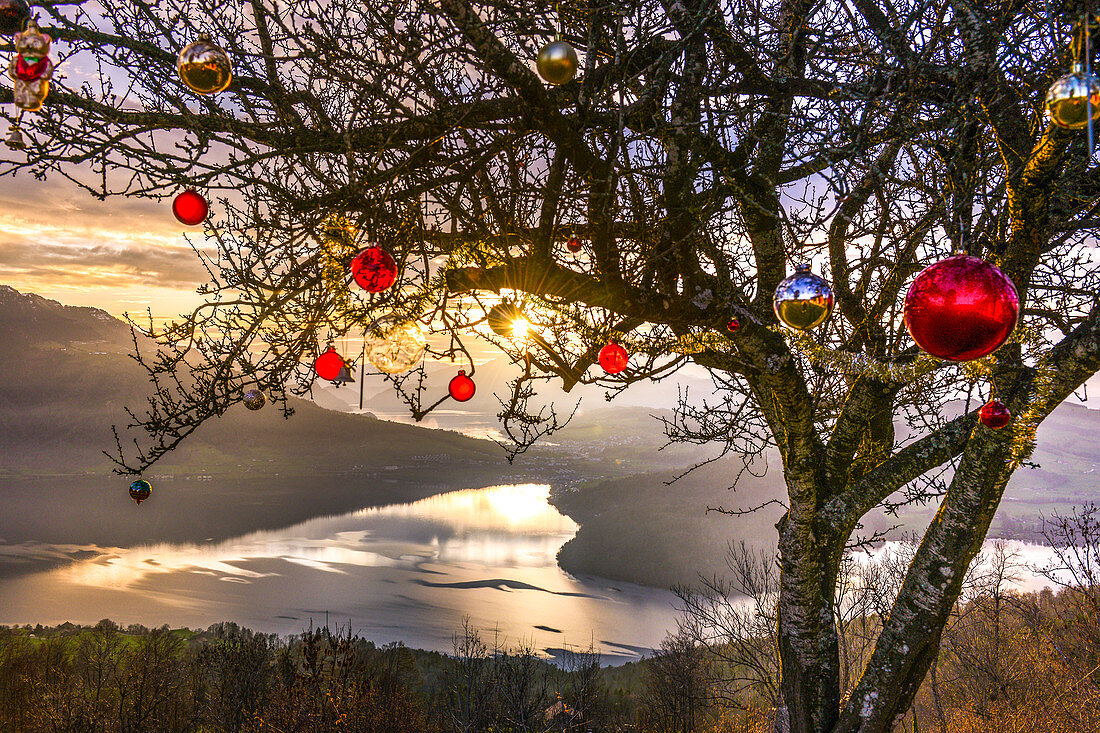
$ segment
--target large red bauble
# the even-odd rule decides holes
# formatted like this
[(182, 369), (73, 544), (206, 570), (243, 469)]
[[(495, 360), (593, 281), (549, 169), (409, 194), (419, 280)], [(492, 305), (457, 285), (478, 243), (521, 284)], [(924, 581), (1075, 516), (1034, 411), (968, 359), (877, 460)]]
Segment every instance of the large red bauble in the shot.
[(200, 224), (206, 219), (209, 209), (208, 203), (202, 195), (192, 189), (188, 189), (177, 195), (173, 203), (172, 210), (177, 220), (186, 225), (193, 226)]
[(628, 362), (628, 355), (625, 348), (613, 342), (604, 346), (599, 353), (599, 362), (602, 368), (609, 374), (618, 374), (626, 369)]
[(449, 393), (451, 397), (457, 401), (462, 402), (467, 401), (473, 397), (476, 390), (476, 386), (473, 380), (467, 376), (465, 370), (459, 370), (458, 374), (449, 382)]
[(315, 370), (318, 376), (324, 379), (331, 381), (336, 379), (345, 365), (345, 362), (332, 346), (329, 346), (326, 351), (319, 355), (315, 361)]
[(999, 268), (979, 258), (965, 255), (956, 255), (929, 266), (914, 279), (905, 298), (904, 318), (908, 331), (919, 347), (933, 356), (954, 361), (970, 361), (992, 353), (1004, 343), (1015, 328), (1019, 313), (1019, 299), (1013, 283)]
[(394, 258), (385, 250), (378, 246), (370, 246), (360, 251), (351, 264), (351, 272), (356, 282), (365, 290), (373, 293), (380, 292), (390, 287), (395, 282), (397, 274), (397, 268)]
[(569, 238), (566, 243), (567, 249), (572, 253), (576, 253), (580, 252), (583, 248), (581, 241), (574, 235)]
[(1000, 429), (1008, 425), (1011, 419), (1011, 414), (1006, 405), (996, 399), (992, 399), (979, 410), (979, 420), (985, 426), (992, 429)]

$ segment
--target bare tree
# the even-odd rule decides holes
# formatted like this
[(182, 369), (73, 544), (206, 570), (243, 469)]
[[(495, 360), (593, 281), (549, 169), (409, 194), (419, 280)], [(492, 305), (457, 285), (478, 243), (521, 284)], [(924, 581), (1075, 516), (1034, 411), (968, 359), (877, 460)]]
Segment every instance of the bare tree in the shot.
[(483, 639), (479, 630), (471, 624), (469, 617), (464, 617), (461, 629), (453, 636), (453, 654), (454, 664), (447, 675), (443, 709), (446, 717), (444, 723), (445, 729), (462, 733), (470, 733), (484, 729), (492, 717), (491, 707), (493, 703), (490, 649)]
[(648, 718), (664, 723), (659, 729), (677, 733), (692, 733), (697, 730), (705, 708), (712, 699), (707, 684), (711, 676), (707, 669), (708, 663), (707, 650), (696, 643), (694, 636), (685, 629), (680, 629), (665, 638), (656, 654), (648, 659), (645, 667), (647, 679), (644, 707)]
[[(138, 354), (154, 385), (150, 402), (132, 413), (140, 441), (120, 434), (120, 470), (141, 472), (205, 422), (235, 405), (243, 387), (257, 385), (288, 413), (287, 395), (310, 390), (310, 361), (327, 339), (360, 333), (384, 314), (416, 319), (432, 332), (434, 356), (467, 360), (472, 338), (492, 341), (521, 366), (499, 414), (517, 450), (560, 424), (534, 388), (550, 379), (620, 388), (694, 364), (712, 370), (720, 393), (703, 412), (685, 410), (671, 425), (672, 439), (706, 441), (749, 458), (773, 444), (782, 458), (787, 510), (779, 525), (777, 731), (887, 732), (912, 703), (1010, 476), (1032, 450), (1037, 425), (1100, 367), (1100, 283), (1085, 242), (1100, 198), (1084, 135), (1049, 125), (1042, 112), (1046, 88), (1068, 69), (1086, 3), (833, 0), (629, 0), (608, 4), (457, 0), (202, 3), (108, 1), (37, 6), (44, 30), (60, 41), (53, 90), (41, 115), (23, 117), (28, 150), (8, 156), (0, 172), (67, 177), (94, 195), (168, 196), (185, 184), (223, 195), (208, 229), (206, 304), (164, 329), (151, 329), (160, 347)], [(910, 343), (900, 317), (905, 287), (913, 273), (959, 246), (994, 261), (1015, 282), (1024, 321), (1008, 344), (989, 357), (963, 366), (926, 357)], [(939, 501), (859, 680), (843, 700), (834, 592), (844, 553), (867, 512), (917, 499)], [(811, 336), (782, 329), (771, 308), (771, 296), (794, 262), (823, 266), (837, 295), (835, 317)], [(204, 31), (226, 48), (235, 66), (235, 82), (221, 95), (197, 97), (178, 81), (172, 64), (179, 49)], [(397, 286), (369, 297), (348, 288), (347, 255), (369, 240), (381, 242), (400, 263)], [(538, 48), (558, 30), (585, 56), (577, 81), (547, 89), (530, 66)], [(1004, 431), (979, 426), (972, 411), (946, 413), (943, 406), (989, 382), (1015, 416)], [(503, 297), (514, 302), (539, 335), (528, 343), (490, 333), (484, 312)], [(447, 398), (417, 370), (391, 379), (418, 418)], [(631, 350), (631, 367), (614, 377), (589, 370), (609, 339)], [(560, 246), (574, 232), (585, 246), (576, 257)], [(99, 78), (65, 76), (78, 65)]]

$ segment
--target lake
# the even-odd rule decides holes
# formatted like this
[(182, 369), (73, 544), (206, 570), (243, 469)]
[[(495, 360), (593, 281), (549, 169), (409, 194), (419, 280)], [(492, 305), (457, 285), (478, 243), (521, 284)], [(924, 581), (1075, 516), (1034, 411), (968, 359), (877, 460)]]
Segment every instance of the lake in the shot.
[(562, 649), (596, 647), (607, 664), (633, 659), (657, 646), (675, 622), (674, 597), (665, 591), (592, 577), (572, 577), (557, 566), (556, 553), (575, 533), (578, 526), (548, 503), (549, 485), (525, 484), (456, 491), (420, 500), (314, 519), (277, 530), (255, 532), (219, 542), (167, 543), (120, 548), (30, 543), (0, 545), (8, 560), (66, 559), (62, 565), (0, 579), (0, 623), (93, 623), (105, 617), (123, 623), (200, 627), (228, 619), (257, 630), (287, 634), (325, 623), (344, 625), (379, 643), (401, 641), (412, 647), (450, 651), (453, 636), (465, 618), (506, 645), (529, 642), (549, 656), (559, 656)]

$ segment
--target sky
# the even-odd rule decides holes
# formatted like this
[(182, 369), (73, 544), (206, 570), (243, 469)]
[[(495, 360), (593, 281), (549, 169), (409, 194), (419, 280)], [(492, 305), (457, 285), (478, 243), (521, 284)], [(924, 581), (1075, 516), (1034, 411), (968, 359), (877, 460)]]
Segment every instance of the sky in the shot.
[(171, 202), (117, 197), (101, 202), (64, 179), (39, 181), (26, 174), (0, 179), (0, 282), (68, 304), (96, 306), (118, 316), (124, 312), (141, 313), (150, 307), (156, 316), (171, 316), (185, 311), (202, 302), (194, 288), (207, 277), (188, 241), (203, 244), (202, 227), (191, 228), (177, 223), (171, 212)]
[[(191, 245), (204, 246), (202, 227), (187, 227), (177, 222), (171, 212), (171, 201), (115, 197), (102, 202), (63, 178), (39, 181), (26, 173), (15, 177), (0, 177), (0, 282), (23, 292), (32, 292), (68, 305), (95, 306), (119, 317), (122, 313), (143, 314), (148, 308), (155, 317), (170, 317), (189, 311), (203, 301), (194, 289), (207, 278)], [(1095, 407), (1100, 389), (1100, 376), (1090, 379), (1088, 406)]]

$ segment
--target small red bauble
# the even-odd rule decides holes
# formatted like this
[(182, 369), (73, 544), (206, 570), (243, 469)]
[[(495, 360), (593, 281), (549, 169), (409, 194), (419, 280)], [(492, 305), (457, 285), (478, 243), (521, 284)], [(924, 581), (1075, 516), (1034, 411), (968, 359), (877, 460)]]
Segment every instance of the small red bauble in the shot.
[(628, 355), (625, 349), (616, 343), (612, 342), (603, 347), (599, 353), (599, 362), (602, 368), (609, 374), (616, 374), (620, 373), (626, 369), (628, 361)]
[(473, 397), (476, 390), (476, 386), (473, 380), (467, 376), (465, 370), (459, 370), (458, 374), (450, 380), (449, 387), (449, 393), (451, 397), (457, 401), (462, 402), (467, 401)]
[(933, 356), (954, 361), (970, 361), (992, 353), (1004, 343), (1015, 328), (1019, 313), (1019, 299), (1013, 283), (999, 268), (979, 258), (965, 255), (956, 255), (929, 266), (914, 279), (905, 298), (904, 317), (908, 331), (919, 347)]
[(200, 224), (206, 219), (209, 209), (208, 203), (203, 196), (193, 189), (188, 189), (177, 195), (173, 202), (172, 211), (177, 220), (186, 225), (193, 226)]
[(374, 293), (383, 291), (394, 284), (397, 274), (397, 268), (394, 258), (385, 250), (378, 246), (371, 246), (361, 250), (351, 263), (351, 271), (354, 279), (364, 290)]
[(733, 316), (726, 324), (726, 328), (729, 333), (735, 333), (739, 330), (741, 325), (739, 319)]
[(572, 236), (566, 241), (566, 246), (569, 251), (573, 253), (578, 253), (584, 248), (580, 240), (576, 236)]
[(318, 376), (324, 379), (331, 381), (336, 379), (345, 365), (345, 362), (332, 346), (329, 346), (326, 351), (319, 355), (315, 361), (315, 370)]
[(1001, 402), (992, 398), (979, 410), (979, 419), (982, 424), (988, 428), (995, 429), (1000, 429), (1008, 425), (1011, 419), (1011, 414), (1007, 407)]

